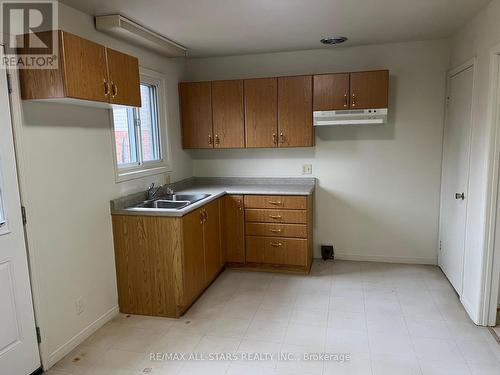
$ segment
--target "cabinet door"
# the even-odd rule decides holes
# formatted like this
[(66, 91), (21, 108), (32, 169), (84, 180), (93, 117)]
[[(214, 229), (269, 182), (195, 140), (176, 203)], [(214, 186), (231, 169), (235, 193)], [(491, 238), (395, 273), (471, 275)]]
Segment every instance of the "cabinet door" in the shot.
[(190, 213), (182, 218), (183, 242), (183, 281), (184, 289), (183, 301), (184, 305), (190, 304), (199, 294), (203, 288), (205, 283), (205, 272), (203, 248), (203, 219), (201, 210), (197, 210)]
[(333, 74), (315, 75), (313, 78), (313, 111), (319, 111), (349, 109), (349, 73), (340, 73), (338, 74)]
[(216, 81), (212, 82), (212, 108), (213, 118), (214, 140), (215, 148), (241, 148), (245, 147), (244, 138), (244, 129), (243, 92), (243, 81), (239, 80), (233, 81)]
[(358, 72), (350, 74), (350, 92), (351, 96), (350, 101), (350, 105), (352, 109), (369, 109), (388, 108), (388, 102), (389, 71), (385, 70), (380, 71)]
[(314, 132), (312, 122), (312, 76), (278, 77), (278, 117), (279, 147), (289, 147), (314, 146)]
[(110, 90), (110, 103), (137, 107), (141, 107), (140, 83), (138, 59), (132, 56), (107, 48), (106, 50), (108, 66)]
[(232, 263), (245, 263), (245, 249), (244, 226), (243, 195), (226, 195), (222, 201), (221, 213), (222, 231), (223, 254), (225, 255), (225, 261)]
[(179, 84), (180, 106), (182, 129), (182, 136), (183, 148), (187, 149), (206, 148), (213, 148), (212, 108), (211, 95), (211, 82), (188, 82)]
[(105, 102), (109, 102), (109, 95), (106, 89), (108, 81), (108, 76), (106, 58), (106, 50), (104, 46), (100, 45), (66, 32), (62, 32), (62, 37), (64, 69), (65, 96), (72, 98), (97, 101)]
[(215, 277), (221, 268), (222, 264), (221, 254), (220, 225), (219, 200), (216, 200), (204, 206), (203, 208), (205, 212), (205, 221), (203, 227), (204, 240), (205, 258), (205, 283), (210, 283)]
[(264, 78), (262, 79), (253, 79), (244, 81), (245, 126), (245, 139), (247, 148), (260, 147), (277, 147), (277, 78)]

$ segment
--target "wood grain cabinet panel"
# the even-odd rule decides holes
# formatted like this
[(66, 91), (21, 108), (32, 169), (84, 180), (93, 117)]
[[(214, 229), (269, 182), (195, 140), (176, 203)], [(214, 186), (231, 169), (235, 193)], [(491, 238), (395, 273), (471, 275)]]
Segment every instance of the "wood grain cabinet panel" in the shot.
[(265, 223), (246, 223), (245, 230), (246, 235), (251, 236), (268, 236), (296, 238), (308, 238), (308, 232), (307, 225), (297, 224), (287, 224)]
[(301, 239), (280, 238), (268, 237), (259, 237), (247, 236), (246, 240), (247, 256), (247, 261), (251, 263), (258, 263), (295, 266), (302, 266), (307, 264), (308, 251), (307, 248), (307, 239)]
[[(59, 41), (59, 62), (58, 69), (46, 69), (20, 70), (21, 99), (75, 99), (92, 101), (104, 103), (119, 104), (137, 106), (141, 106), (138, 60), (134, 57), (106, 48), (101, 45), (67, 32), (57, 30), (37, 34), (43, 40), (48, 40), (55, 32)], [(112, 88), (110, 74), (115, 84)], [(19, 52), (23, 52), (22, 47)]]
[(204, 215), (203, 231), (205, 267), (205, 284), (209, 284), (217, 275), (222, 267), (221, 250), (220, 221), (219, 204), (219, 199), (205, 205), (203, 209)]
[(212, 113), (211, 82), (185, 82), (179, 84), (180, 106), (181, 112), (182, 138), (183, 148), (188, 149), (201, 149), (214, 147), (213, 136)]
[(212, 105), (213, 121), (214, 143), (214, 148), (245, 148), (245, 143), (244, 138), (245, 130), (243, 100), (243, 80), (237, 80), (233, 81), (212, 81)]
[(282, 196), (250, 195), (245, 195), (245, 208), (250, 208), (289, 209), (307, 209), (307, 197), (303, 196)]
[(350, 100), (349, 94), (350, 82), (350, 73), (339, 73), (337, 74), (329, 74), (315, 75), (313, 78), (313, 110), (317, 111), (340, 110), (349, 108)]
[(245, 263), (245, 236), (244, 210), (243, 195), (226, 195), (221, 202), (221, 224), (223, 251), (225, 262), (236, 263)]
[(314, 131), (312, 119), (312, 76), (308, 75), (306, 76), (278, 77), (278, 137), (279, 147), (306, 147), (314, 145)]
[(182, 249), (183, 255), (183, 299), (182, 297), (183, 306), (188, 306), (197, 297), (204, 286), (206, 277), (205, 269), (203, 234), (203, 218), (200, 210), (196, 210), (182, 217), (182, 231), (183, 245)]
[(138, 58), (107, 48), (106, 47), (106, 53), (108, 65), (110, 92), (110, 103), (137, 107), (141, 107), (140, 83)]
[(356, 72), (350, 74), (350, 109), (369, 109), (388, 108), (388, 102), (389, 70), (381, 70), (379, 71)]
[(263, 78), (259, 79), (244, 80), (244, 97), (245, 119), (245, 139), (247, 148), (264, 147), (277, 147), (278, 138), (277, 119), (277, 78)]
[(304, 210), (279, 210), (257, 209), (245, 209), (245, 218), (246, 222), (252, 222), (275, 223), (288, 223), (307, 224), (307, 212)]

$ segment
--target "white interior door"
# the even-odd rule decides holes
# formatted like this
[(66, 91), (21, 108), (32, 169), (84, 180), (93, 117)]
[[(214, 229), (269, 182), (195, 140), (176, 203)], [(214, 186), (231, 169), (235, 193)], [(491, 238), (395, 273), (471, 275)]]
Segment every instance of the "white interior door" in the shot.
[[(15, 159), (6, 73), (5, 69), (0, 69), (0, 237), (0, 375), (25, 375), (31, 373), (40, 367), (40, 361), (37, 342), (29, 276), (27, 256), (24, 237)], [(0, 44), (0, 58), (3, 58), (2, 46)]]
[(473, 85), (473, 67), (471, 66), (448, 78), (448, 95), (443, 150), (443, 166), (441, 196), (440, 243), (439, 264), (442, 269), (459, 295), (462, 293), (462, 288), (464, 261), (467, 200), (469, 172), (469, 158), (471, 127), (471, 120)]

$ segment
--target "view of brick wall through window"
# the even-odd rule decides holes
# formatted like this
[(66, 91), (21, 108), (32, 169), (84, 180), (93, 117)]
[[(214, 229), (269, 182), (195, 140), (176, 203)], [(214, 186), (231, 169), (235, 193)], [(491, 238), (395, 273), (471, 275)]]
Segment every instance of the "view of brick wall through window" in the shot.
[(156, 104), (156, 88), (152, 86), (141, 84), (141, 98), (142, 104), (141, 108), (137, 111), (133, 108), (117, 106), (113, 108), (114, 129), (117, 164), (122, 165), (138, 162), (137, 142), (134, 124), (134, 114), (139, 117), (141, 126), (140, 134), (142, 162), (152, 161), (160, 159), (160, 154), (158, 138), (158, 126)]

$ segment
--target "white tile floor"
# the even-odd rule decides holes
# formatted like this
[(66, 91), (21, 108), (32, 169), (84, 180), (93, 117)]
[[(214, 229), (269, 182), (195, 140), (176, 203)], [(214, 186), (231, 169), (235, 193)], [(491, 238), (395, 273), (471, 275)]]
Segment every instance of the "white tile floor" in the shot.
[[(477, 327), (471, 323), (448, 282), (437, 267), (338, 261), (331, 263), (315, 262), (310, 276), (225, 271), (181, 320), (121, 315), (105, 326), (49, 371), (50, 375), (214, 374), (299, 375), (327, 374), (382, 375), (487, 375), (500, 374), (500, 347), (486, 329)], [(151, 362), (148, 355), (152, 352), (318, 353), (350, 353), (353, 359), (343, 363), (332, 361), (280, 361), (273, 359), (256, 362), (241, 361), (205, 362)]]

